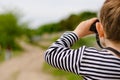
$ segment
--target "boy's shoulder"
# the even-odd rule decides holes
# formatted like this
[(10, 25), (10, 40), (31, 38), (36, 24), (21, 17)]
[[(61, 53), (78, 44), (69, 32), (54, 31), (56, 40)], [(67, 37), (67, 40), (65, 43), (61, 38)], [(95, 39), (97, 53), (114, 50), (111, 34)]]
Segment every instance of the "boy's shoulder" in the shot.
[(108, 52), (107, 49), (102, 48), (104, 49), (102, 49), (94, 47), (88, 47), (84, 46), (85, 48), (84, 49), (84, 53), (91, 54), (95, 55), (93, 54), (103, 55), (110, 55), (112, 54)]

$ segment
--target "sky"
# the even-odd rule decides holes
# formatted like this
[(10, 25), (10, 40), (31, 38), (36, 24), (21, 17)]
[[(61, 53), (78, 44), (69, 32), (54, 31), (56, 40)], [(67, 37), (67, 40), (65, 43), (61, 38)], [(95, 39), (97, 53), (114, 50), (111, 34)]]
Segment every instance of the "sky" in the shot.
[(24, 23), (24, 21), (29, 22), (29, 24), (32, 28), (36, 28), (40, 25), (41, 25), (52, 22), (57, 22), (67, 17), (71, 14), (76, 14), (81, 12), (82, 11), (88, 11), (86, 10), (92, 11), (90, 10), (95, 11), (99, 11), (102, 5), (105, 0), (0, 0), (0, 13), (1, 13), (7, 10), (14, 10), (14, 9), (19, 12), (18, 13), (22, 14), (22, 19), (21, 19)]

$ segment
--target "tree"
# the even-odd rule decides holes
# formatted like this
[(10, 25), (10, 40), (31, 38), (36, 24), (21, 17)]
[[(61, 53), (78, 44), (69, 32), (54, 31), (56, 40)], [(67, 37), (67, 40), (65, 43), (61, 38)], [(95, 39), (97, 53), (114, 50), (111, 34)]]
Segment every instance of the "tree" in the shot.
[(1, 47), (7, 49), (8, 47), (14, 49), (18, 48), (17, 47), (17, 43), (15, 41), (16, 37), (19, 37), (22, 33), (22, 29), (19, 24), (18, 25), (19, 20), (17, 16), (11, 12), (7, 12), (3, 14), (0, 14), (0, 43)]
[(71, 30), (75, 29), (76, 26), (82, 21), (89, 19), (93, 17), (96, 17), (97, 16), (96, 12), (84, 11), (86, 12), (82, 12), (78, 14), (74, 14), (70, 15), (67, 19), (63, 20), (62, 19), (60, 23), (63, 30)]
[(56, 23), (44, 24), (46, 25), (41, 26), (37, 29), (37, 33), (40, 34), (46, 33), (47, 31), (47, 33), (58, 32), (62, 31), (71, 30), (75, 29), (75, 28), (81, 21), (86, 20), (90, 18), (98, 16), (97, 15), (97, 13), (96, 12), (84, 11), (86, 12), (82, 12), (78, 14), (72, 14), (67, 18), (60, 21)]
[(44, 33), (49, 33), (58, 32), (62, 30), (60, 24), (58, 23), (49, 23), (51, 24), (46, 24), (42, 26), (40, 26), (36, 31), (38, 32), (36, 33), (40, 35)]

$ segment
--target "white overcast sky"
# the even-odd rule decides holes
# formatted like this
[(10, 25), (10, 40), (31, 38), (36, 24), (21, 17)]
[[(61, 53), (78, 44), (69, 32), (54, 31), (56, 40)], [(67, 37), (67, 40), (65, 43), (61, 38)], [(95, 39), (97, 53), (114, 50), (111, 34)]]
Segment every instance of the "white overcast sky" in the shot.
[(36, 27), (39, 25), (40, 25), (51, 22), (55, 22), (60, 20), (68, 16), (73, 13), (79, 13), (81, 11), (91, 10), (94, 11), (99, 11), (102, 5), (105, 0), (0, 0), (0, 13), (1, 13), (7, 9), (7, 10), (12, 9), (17, 9), (20, 13), (24, 15), (23, 18), (23, 20), (28, 21), (30, 21), (30, 25), (35, 28)]

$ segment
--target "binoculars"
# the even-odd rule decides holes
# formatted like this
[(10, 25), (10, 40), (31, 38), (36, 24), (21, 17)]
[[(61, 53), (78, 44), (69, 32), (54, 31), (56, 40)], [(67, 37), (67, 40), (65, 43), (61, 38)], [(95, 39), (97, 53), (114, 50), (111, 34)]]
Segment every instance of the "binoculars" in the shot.
[(98, 19), (91, 25), (90, 30), (90, 31), (95, 32), (97, 35), (98, 33), (96, 27), (96, 23), (100, 21)]
[(96, 33), (96, 41), (100, 48), (104, 48), (103, 47), (100, 42), (99, 35), (96, 28), (96, 23), (100, 21), (98, 19), (91, 25), (90, 30), (91, 31), (95, 33)]

